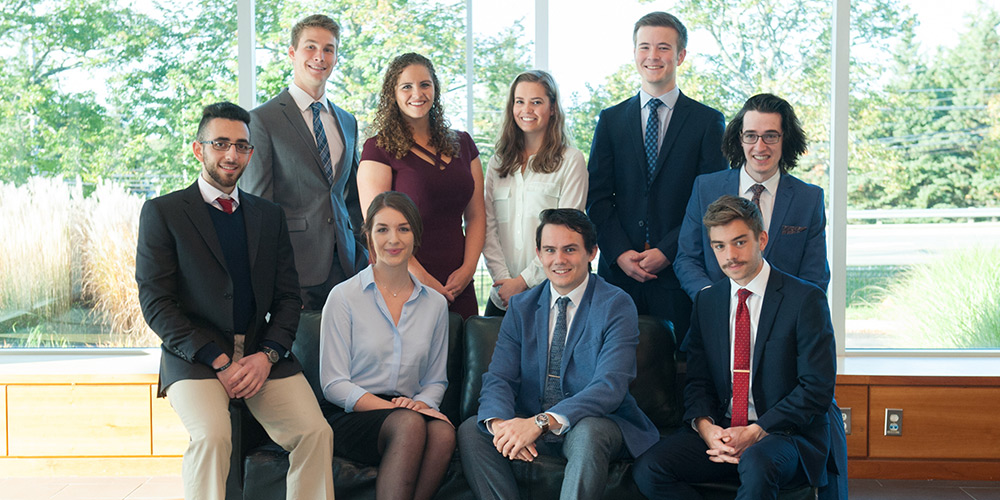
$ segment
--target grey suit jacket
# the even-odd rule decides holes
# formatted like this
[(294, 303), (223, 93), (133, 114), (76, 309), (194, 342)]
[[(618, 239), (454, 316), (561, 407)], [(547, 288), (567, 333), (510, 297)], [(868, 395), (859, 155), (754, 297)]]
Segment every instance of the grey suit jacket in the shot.
[(367, 265), (367, 254), (358, 236), (362, 221), (356, 178), (359, 160), (357, 149), (357, 122), (353, 116), (331, 103), (345, 148), (340, 162), (334, 165), (335, 178), (332, 186), (325, 177), (315, 140), (287, 88), (277, 96), (251, 111), (250, 140), (256, 149), (240, 181), (240, 187), (244, 190), (279, 204), (285, 211), (301, 287), (323, 284), (329, 275), (334, 249), (338, 251), (340, 265), (346, 276), (351, 277)]
[[(231, 357), (234, 349), (233, 300), (233, 281), (227, 269), (222, 247), (209, 212), (212, 208), (203, 201), (196, 182), (188, 188), (147, 201), (141, 211), (136, 259), (136, 276), (140, 304), (144, 318), (152, 329), (162, 340), (159, 392), (161, 396), (171, 383), (186, 379), (213, 379), (217, 376), (210, 367), (197, 361), (194, 355), (212, 341)], [(275, 341), (290, 351), (296, 333), (301, 305), (298, 283), (284, 213), (273, 203), (241, 192), (239, 210), (243, 212), (247, 236), (251, 278), (256, 308), (244, 341), (244, 353), (257, 353), (262, 340)], [(268, 378), (283, 378), (302, 371), (299, 363), (290, 355), (272, 367)]]

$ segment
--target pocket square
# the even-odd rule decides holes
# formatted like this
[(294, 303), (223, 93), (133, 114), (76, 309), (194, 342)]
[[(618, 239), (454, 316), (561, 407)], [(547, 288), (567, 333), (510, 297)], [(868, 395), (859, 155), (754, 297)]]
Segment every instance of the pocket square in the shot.
[(794, 234), (799, 233), (805, 231), (808, 227), (800, 226), (796, 226), (784, 225), (781, 229), (781, 234)]

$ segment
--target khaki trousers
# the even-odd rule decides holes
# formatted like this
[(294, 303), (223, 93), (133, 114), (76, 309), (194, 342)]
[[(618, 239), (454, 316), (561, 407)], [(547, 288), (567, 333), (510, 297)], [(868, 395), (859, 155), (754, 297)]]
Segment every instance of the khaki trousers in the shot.
[[(286, 378), (267, 380), (257, 394), (245, 400), (247, 407), (264, 428), (273, 441), (289, 452), (289, 469), (286, 479), (286, 500), (332, 500), (334, 496), (332, 476), (332, 458), (333, 432), (324, 418), (314, 395), (303, 374), (299, 373)], [(183, 456), (182, 469), (185, 496), (186, 500), (224, 500), (226, 479), (229, 472), (232, 446), (229, 399), (221, 383), (216, 379), (178, 381), (167, 388), (167, 398), (190, 435), (190, 443)]]

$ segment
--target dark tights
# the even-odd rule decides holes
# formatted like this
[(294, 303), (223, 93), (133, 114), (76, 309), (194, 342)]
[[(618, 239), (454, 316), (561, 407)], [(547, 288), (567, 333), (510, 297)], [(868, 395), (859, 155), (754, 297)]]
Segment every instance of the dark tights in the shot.
[(455, 430), (449, 423), (436, 419), (427, 420), (418, 411), (393, 411), (385, 420), (379, 433), (378, 450), (382, 457), (376, 482), (376, 498), (380, 500), (399, 499), (430, 500), (436, 492), (450, 462), (456, 444)]

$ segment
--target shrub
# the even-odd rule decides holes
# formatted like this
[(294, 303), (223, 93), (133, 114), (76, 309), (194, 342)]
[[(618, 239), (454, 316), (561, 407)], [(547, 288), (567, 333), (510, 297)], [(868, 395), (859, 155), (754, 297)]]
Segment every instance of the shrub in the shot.
[(80, 242), (82, 267), (82, 290), (84, 298), (92, 304), (92, 314), (110, 329), (111, 337), (110, 345), (117, 347), (146, 347), (159, 345), (159, 339), (148, 327), (141, 314), (135, 277), (135, 262), (139, 216), (144, 200), (112, 182), (102, 181), (97, 186), (93, 194), (81, 203), (80, 218), (77, 233)]
[(884, 295), (886, 313), (900, 325), (904, 334), (912, 340), (910, 345), (928, 348), (1000, 348), (1000, 269), (994, 259), (1000, 247), (975, 246), (942, 255), (924, 264), (914, 266), (902, 273), (899, 278), (888, 286)]

